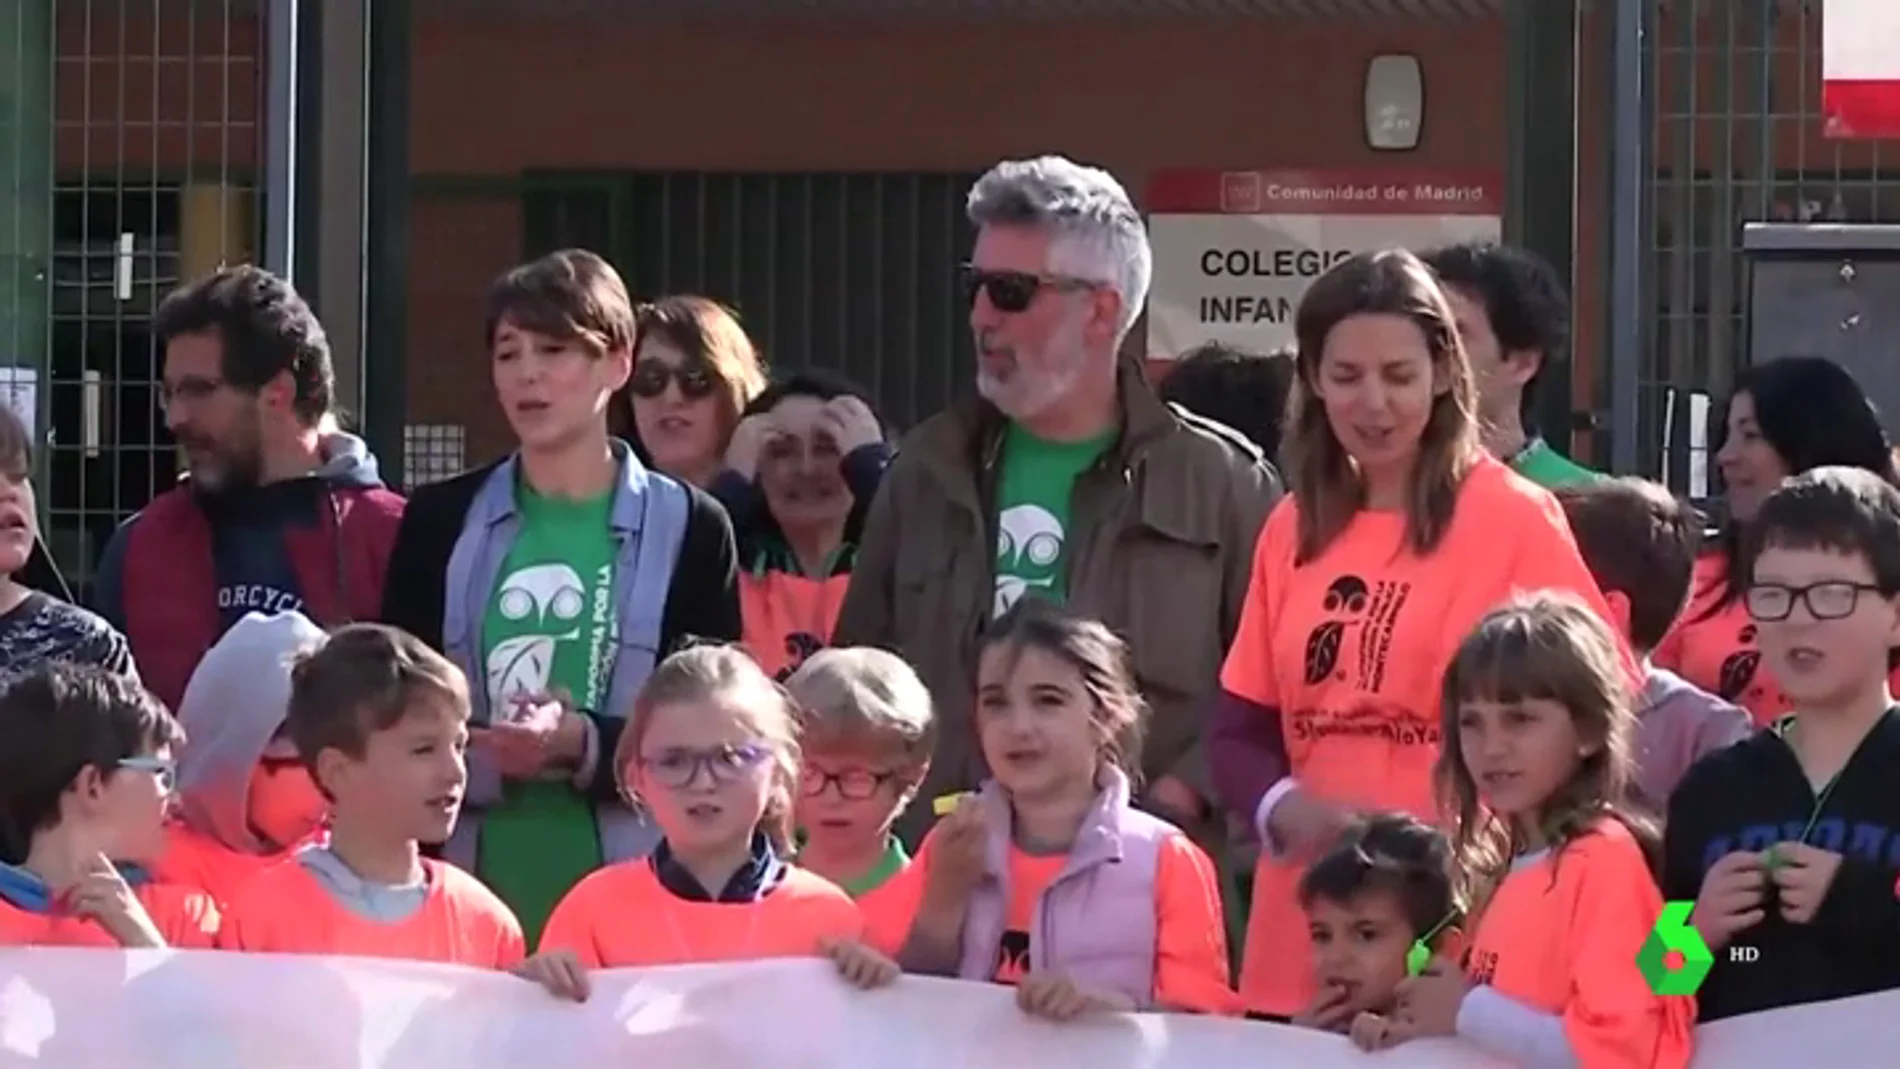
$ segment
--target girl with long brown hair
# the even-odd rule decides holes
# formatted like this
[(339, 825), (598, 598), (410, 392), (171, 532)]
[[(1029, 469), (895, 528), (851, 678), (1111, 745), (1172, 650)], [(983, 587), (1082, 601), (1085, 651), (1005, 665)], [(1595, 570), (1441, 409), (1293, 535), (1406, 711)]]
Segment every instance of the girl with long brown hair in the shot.
[(1252, 1012), (1282, 1019), (1300, 1011), (1315, 995), (1305, 921), (1296, 894), (1300, 868), (1361, 809), (1398, 810), (1431, 821), (1437, 814), (1429, 784), (1440, 737), (1436, 714), (1439, 683), (1460, 636), (1514, 590), (1552, 587), (1579, 592), (1605, 610), (1554, 498), (1486, 454), (1478, 439), (1472, 374), (1444, 294), (1428, 269), (1408, 251), (1355, 254), (1314, 282), (1296, 313), (1297, 367), (1283, 450), (1292, 493), (1260, 532), (1247, 600), (1208, 730), (1215, 789), (1229, 810), (1256, 829), (1266, 847), (1257, 869), (1240, 989)]
[(916, 862), (924, 887), (900, 960), (916, 972), (1017, 986), (1018, 1006), (1032, 1014), (1061, 1021), (1107, 1011), (1236, 1012), (1212, 860), (1178, 828), (1131, 805), (1148, 708), (1138, 689), (1128, 646), (1105, 625), (1036, 597), (1018, 600), (984, 635), (977, 674), (975, 725), (990, 777), (975, 794), (965, 795), (926, 839)]
[(1367, 1045), (1383, 1049), (1414, 1038), (1456, 1034), (1517, 1064), (1682, 1069), (1693, 1053), (1693, 1002), (1655, 993), (1638, 968), (1645, 942), (1665, 906), (1655, 875), (1661, 843), (1653, 822), (1632, 809), (1635, 713), (1614, 630), (1576, 598), (1545, 592), (1496, 609), (1463, 641), (1444, 676), (1441, 750), (1436, 775), (1442, 806), (1451, 814), (1454, 876), (1471, 935), (1463, 968), (1440, 958), (1400, 985), (1392, 1014), (1354, 1033)]

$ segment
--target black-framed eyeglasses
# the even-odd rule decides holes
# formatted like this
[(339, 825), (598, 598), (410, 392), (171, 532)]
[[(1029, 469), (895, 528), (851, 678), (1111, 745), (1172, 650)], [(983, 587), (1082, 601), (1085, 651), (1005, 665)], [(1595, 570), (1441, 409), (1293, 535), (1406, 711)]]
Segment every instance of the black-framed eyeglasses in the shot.
[(638, 361), (628, 383), (634, 396), (650, 400), (662, 395), (670, 383), (677, 381), (682, 395), (686, 400), (699, 400), (711, 395), (720, 383), (711, 368), (701, 363), (688, 363), (677, 367), (657, 358), (651, 357)]
[(715, 787), (735, 782), (770, 757), (770, 751), (762, 745), (743, 744), (704, 749), (668, 748), (638, 759), (640, 767), (660, 785), (674, 789), (688, 788), (699, 779), (702, 769)]
[(176, 764), (172, 761), (155, 757), (128, 757), (118, 761), (117, 766), (121, 769), (154, 774), (162, 791), (168, 795), (174, 793), (176, 789), (177, 775)]
[(1013, 271), (986, 270), (971, 264), (963, 264), (961, 273), (965, 302), (973, 304), (979, 291), (984, 293), (992, 306), (1001, 312), (1009, 314), (1019, 313), (1028, 309), (1042, 289), (1047, 288), (1063, 291), (1091, 290), (1102, 286), (1100, 282), (1070, 277)]
[(227, 384), (224, 379), (195, 376), (181, 376), (175, 381), (163, 381), (158, 386), (160, 409), (169, 410), (181, 403), (198, 404), (213, 396)]
[(804, 797), (820, 797), (832, 784), (836, 784), (840, 797), (852, 801), (866, 800), (874, 796), (881, 788), (899, 776), (895, 771), (878, 772), (864, 768), (853, 768), (835, 773), (808, 766), (801, 771), (800, 791)]
[(1817, 620), (1831, 620), (1847, 617), (1856, 610), (1860, 593), (1883, 594), (1876, 585), (1844, 581), (1825, 581), (1798, 587), (1771, 583), (1756, 583), (1746, 589), (1743, 600), (1748, 613), (1756, 621), (1775, 622), (1787, 619), (1798, 601), (1804, 603), (1809, 614)]

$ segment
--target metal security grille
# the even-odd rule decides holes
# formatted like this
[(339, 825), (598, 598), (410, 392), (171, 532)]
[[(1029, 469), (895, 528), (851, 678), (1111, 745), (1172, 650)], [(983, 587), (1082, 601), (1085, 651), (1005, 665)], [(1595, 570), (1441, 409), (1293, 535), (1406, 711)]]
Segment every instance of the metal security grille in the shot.
[(815, 366), (841, 370), (870, 390), (890, 422), (908, 427), (959, 394), (975, 374), (967, 320), (958, 292), (958, 265), (968, 257), (972, 235), (962, 210), (975, 174), (723, 174), (691, 172), (598, 176), (532, 176), (523, 207), (524, 237), (529, 257), (570, 246), (589, 247), (616, 263), (638, 297), (697, 292), (734, 306), (775, 368)]
[[(47, 539), (70, 580), (82, 588), (112, 528), (176, 478), (175, 451), (158, 406), (159, 360), (149, 322), (158, 301), (179, 281), (219, 265), (252, 258), (255, 242), (252, 171), (258, 152), (260, 34), (253, 4), (221, 0), (11, 0), (0, 19), (1, 52), (12, 52), (16, 126), (0, 144), (0, 157), (12, 156), (14, 210), (33, 223), (0, 240), (40, 261), (37, 292), (21, 302), (22, 310), (37, 301), (38, 324), (21, 314), (7, 320), (10, 358), (37, 374), (41, 439), (49, 446), (40, 473)], [(33, 174), (44, 176), (38, 208), (30, 204)], [(29, 129), (37, 122), (50, 136), (37, 142)]]
[(1652, 286), (1656, 312), (1648, 377), (1643, 384), (1645, 470), (1663, 472), (1672, 486), (1699, 498), (1711, 492), (1707, 450), (1714, 437), (1696, 425), (1748, 361), (1781, 354), (1749, 354), (1746, 328), (1747, 272), (1741, 251), (1741, 225), (1751, 221), (1900, 222), (1900, 151), (1877, 142), (1831, 142), (1822, 137), (1820, 37), (1821, 4), (1810, 0), (1678, 0), (1663, 6), (1648, 53), (1655, 90)]

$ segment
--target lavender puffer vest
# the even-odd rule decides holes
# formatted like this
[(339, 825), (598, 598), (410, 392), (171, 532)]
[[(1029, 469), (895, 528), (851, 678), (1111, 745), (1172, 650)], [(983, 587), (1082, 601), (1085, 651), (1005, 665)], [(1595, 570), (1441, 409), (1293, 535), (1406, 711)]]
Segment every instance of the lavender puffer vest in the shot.
[[(1127, 994), (1140, 1009), (1153, 1009), (1157, 929), (1156, 878), (1161, 847), (1168, 838), (1181, 833), (1171, 824), (1130, 807), (1130, 782), (1119, 770), (1109, 769), (1103, 776), (1103, 786), (1061, 871), (1037, 899), (1030, 938), (1030, 970), (1065, 972), (1080, 984)], [(1007, 883), (1012, 820), (1008, 798), (994, 781), (987, 781), (979, 792), (989, 830), (986, 875), (970, 897), (965, 917), (959, 978), (988, 981), (994, 974), (1011, 894)]]

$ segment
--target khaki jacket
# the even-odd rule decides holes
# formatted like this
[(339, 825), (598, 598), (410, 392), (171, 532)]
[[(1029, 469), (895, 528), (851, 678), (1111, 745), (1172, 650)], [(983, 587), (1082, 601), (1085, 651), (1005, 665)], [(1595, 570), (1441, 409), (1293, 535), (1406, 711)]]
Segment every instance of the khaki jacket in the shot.
[[(1149, 780), (1172, 773), (1208, 795), (1199, 745), (1201, 715), (1211, 699), (1246, 596), (1257, 532), (1282, 491), (1279, 477), (1257, 448), (1236, 431), (1163, 403), (1133, 364), (1124, 360), (1119, 375), (1123, 427), (1117, 440), (1074, 485), (1065, 561), (1068, 605), (1075, 611), (1103, 620), (1131, 644), (1140, 684), (1152, 710), (1141, 763)], [(930, 776), (899, 830), (911, 841), (931, 821), (931, 798), (978, 785), (984, 772), (971, 720), (979, 635), (992, 617), (997, 536), (994, 499), (1004, 418), (988, 403), (970, 400), (925, 421), (905, 437), (870, 508), (849, 588), (835, 627), (833, 645), (873, 645), (900, 652), (917, 670), (936, 700), (940, 736)]]

